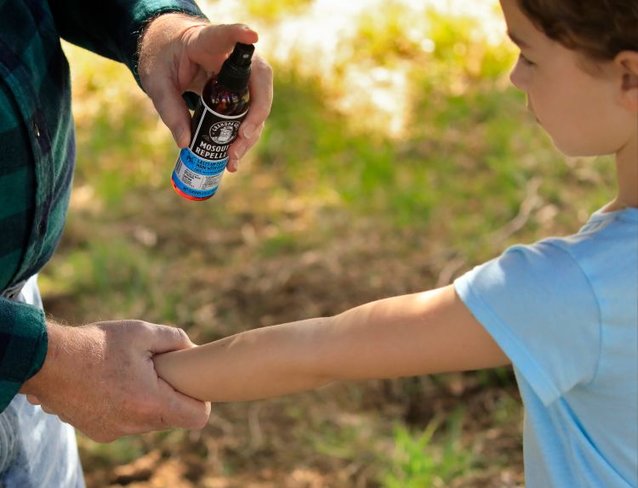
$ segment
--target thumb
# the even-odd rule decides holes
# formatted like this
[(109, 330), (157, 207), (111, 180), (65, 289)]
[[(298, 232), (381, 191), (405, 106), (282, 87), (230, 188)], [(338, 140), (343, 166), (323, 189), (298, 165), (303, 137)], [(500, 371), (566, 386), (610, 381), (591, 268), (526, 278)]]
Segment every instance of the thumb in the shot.
[(195, 346), (189, 338), (186, 332), (181, 328), (164, 325), (156, 325), (153, 330), (153, 334), (148, 346), (148, 350), (154, 354), (158, 354), (178, 350), (191, 348)]
[(193, 37), (189, 47), (189, 54), (193, 60), (209, 71), (217, 71), (226, 57), (232, 50), (237, 42), (248, 44), (255, 44), (258, 40), (258, 35), (254, 30), (243, 24), (220, 24), (216, 25), (209, 25), (199, 28)]
[(40, 405), (41, 403), (38, 398), (34, 395), (28, 394), (26, 397), (27, 401), (33, 405)]

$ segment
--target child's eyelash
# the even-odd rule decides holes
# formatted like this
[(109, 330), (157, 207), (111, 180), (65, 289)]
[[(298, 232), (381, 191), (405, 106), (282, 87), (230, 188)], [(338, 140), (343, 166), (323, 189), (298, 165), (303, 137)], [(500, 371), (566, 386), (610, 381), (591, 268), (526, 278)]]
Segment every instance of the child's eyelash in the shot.
[(535, 63), (531, 61), (531, 60), (521, 53), (519, 53), (519, 60), (520, 60), (525, 64), (531, 66), (533, 66)]

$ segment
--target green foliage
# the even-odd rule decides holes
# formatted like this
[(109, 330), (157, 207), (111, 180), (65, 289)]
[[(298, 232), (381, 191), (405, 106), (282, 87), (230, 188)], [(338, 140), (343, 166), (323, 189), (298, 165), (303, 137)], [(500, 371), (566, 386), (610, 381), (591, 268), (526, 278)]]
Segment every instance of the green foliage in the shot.
[(272, 22), (279, 20), (282, 16), (298, 13), (312, 4), (312, 0), (241, 0), (243, 10), (251, 16), (260, 20)]
[(472, 464), (472, 454), (463, 448), (460, 443), (461, 426), (463, 414), (462, 409), (458, 409), (445, 421), (443, 438), (435, 441), (434, 437), (442, 423), (442, 419), (436, 419), (430, 422), (422, 433), (414, 433), (401, 424), (397, 426), (394, 433), (395, 449), (388, 472), (383, 476), (383, 487), (388, 488), (427, 488), (445, 487), (452, 481), (469, 470)]
[(399, 59), (413, 59), (421, 56), (423, 47), (422, 43), (423, 33), (418, 31), (413, 12), (398, 1), (386, 1), (377, 7), (365, 10), (358, 19), (355, 34), (356, 41), (352, 47), (353, 51), (352, 58), (358, 62), (362, 60), (371, 60), (374, 64), (387, 65), (392, 63)]
[(299, 246), (300, 236), (283, 231), (275, 234), (271, 237), (263, 241), (260, 251), (261, 256), (266, 257), (266, 258), (278, 255), (295, 252), (300, 252), (300, 244)]
[(436, 59), (443, 61), (449, 66), (464, 66), (466, 62), (466, 57), (468, 53), (468, 47), (475, 42), (471, 35), (479, 30), (477, 20), (471, 17), (461, 16), (453, 16), (430, 9), (427, 14), (429, 27), (429, 35), (433, 41), (434, 47), (433, 54)]
[(86, 453), (83, 461), (89, 463), (94, 466), (107, 466), (115, 464), (125, 464), (134, 460), (144, 453), (144, 448), (143, 443), (139, 438), (131, 437), (127, 437), (119, 439), (107, 444), (93, 442), (84, 437), (80, 436), (79, 441), (80, 448)]

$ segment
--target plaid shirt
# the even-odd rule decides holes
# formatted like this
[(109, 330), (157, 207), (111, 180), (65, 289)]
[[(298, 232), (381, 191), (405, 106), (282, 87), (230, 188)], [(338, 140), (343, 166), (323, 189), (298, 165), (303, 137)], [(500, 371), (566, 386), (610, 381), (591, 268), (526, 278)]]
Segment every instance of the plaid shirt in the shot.
[[(61, 235), (67, 209), (73, 172), (75, 152), (71, 104), (69, 68), (60, 43), (61, 38), (128, 65), (136, 78), (136, 52), (139, 33), (149, 19), (166, 12), (183, 12), (199, 16), (203, 15), (192, 0), (0, 0), (0, 292), (38, 272), (52, 255)], [(0, 411), (4, 410), (23, 383), (37, 372), (43, 364), (47, 349), (47, 339), (44, 313), (35, 307), (0, 297)]]

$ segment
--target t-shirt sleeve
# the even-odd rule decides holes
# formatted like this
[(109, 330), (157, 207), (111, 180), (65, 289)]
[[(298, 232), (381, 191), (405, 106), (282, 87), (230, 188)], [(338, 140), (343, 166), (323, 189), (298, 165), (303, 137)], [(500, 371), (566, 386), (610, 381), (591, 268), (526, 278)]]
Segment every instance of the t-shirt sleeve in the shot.
[(42, 366), (46, 356), (48, 343), (46, 329), (44, 312), (40, 309), (31, 305), (0, 298), (0, 412), (4, 410), (19, 390), (22, 384), (38, 372)]
[(473, 269), (454, 281), (455, 288), (462, 301), (498, 344), (516, 368), (546, 405), (579, 384), (586, 384), (594, 378), (600, 355), (600, 315), (597, 300), (585, 274), (567, 251), (549, 242), (541, 242), (531, 246), (514, 246), (499, 257)]

